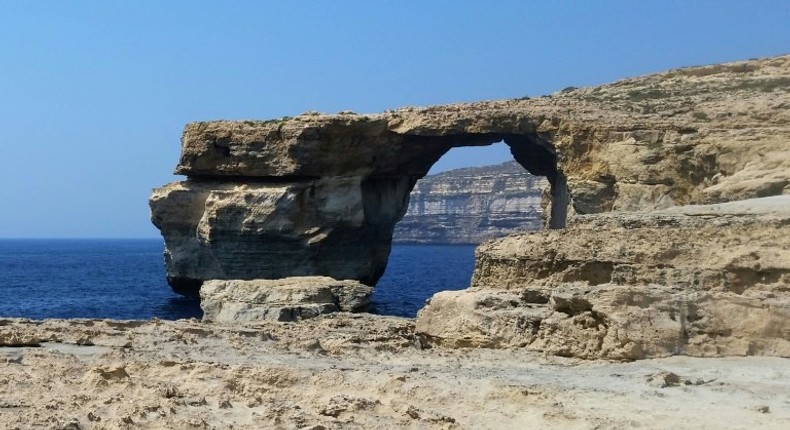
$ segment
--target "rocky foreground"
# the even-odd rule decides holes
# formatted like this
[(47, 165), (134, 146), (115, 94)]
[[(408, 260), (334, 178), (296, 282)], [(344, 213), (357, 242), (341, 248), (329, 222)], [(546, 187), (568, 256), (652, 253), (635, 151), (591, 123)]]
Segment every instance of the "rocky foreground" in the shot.
[(547, 356), (526, 350), (444, 349), (416, 334), (411, 320), (340, 313), (294, 323), (264, 323), (252, 326), (212, 324), (196, 321), (0, 320), (0, 429), (259, 429), (263, 428), (348, 429), (522, 429), (529, 428), (606, 429), (656, 428), (677, 429), (785, 429), (790, 427), (790, 364), (786, 359), (761, 357), (710, 359), (676, 357), (624, 363), (581, 360)]

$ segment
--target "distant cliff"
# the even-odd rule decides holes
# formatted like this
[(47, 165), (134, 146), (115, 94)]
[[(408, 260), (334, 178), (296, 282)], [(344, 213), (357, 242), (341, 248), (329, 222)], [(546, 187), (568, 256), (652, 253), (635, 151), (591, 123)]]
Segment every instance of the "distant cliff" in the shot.
[(394, 239), (395, 243), (444, 243), (448, 244), (479, 243), (487, 239), (503, 236), (516, 231), (540, 229), (541, 223), (540, 195), (546, 183), (544, 178), (531, 175), (520, 165), (513, 161), (497, 165), (453, 170), (425, 177), (418, 182), (411, 193), (408, 210), (403, 219), (396, 225)]

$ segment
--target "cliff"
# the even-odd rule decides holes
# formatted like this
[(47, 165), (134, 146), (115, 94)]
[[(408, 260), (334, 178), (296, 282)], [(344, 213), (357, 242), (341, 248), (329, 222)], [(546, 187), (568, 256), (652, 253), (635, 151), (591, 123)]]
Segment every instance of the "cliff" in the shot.
[(491, 166), (456, 169), (425, 177), (419, 180), (410, 194), (408, 208), (402, 220), (396, 224), (393, 241), (399, 243), (477, 244), (485, 240), (504, 236), (513, 232), (539, 229), (542, 223), (540, 206), (542, 191), (547, 184), (544, 178), (531, 175), (518, 163), (513, 161)]

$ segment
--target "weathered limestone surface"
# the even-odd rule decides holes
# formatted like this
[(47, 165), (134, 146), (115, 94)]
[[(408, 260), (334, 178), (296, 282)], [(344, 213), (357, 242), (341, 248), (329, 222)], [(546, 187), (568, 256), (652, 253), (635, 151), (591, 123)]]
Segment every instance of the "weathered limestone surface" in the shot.
[[(534, 175), (546, 176), (550, 186), (545, 210), (550, 228), (563, 228), (568, 214), (598, 214), (613, 211), (655, 210), (675, 206), (790, 194), (790, 55), (765, 59), (669, 71), (594, 88), (568, 89), (547, 97), (392, 110), (374, 115), (307, 113), (294, 118), (265, 121), (217, 121), (188, 124), (183, 134), (181, 159), (175, 172), (188, 178), (155, 190), (150, 200), (152, 220), (165, 237), (167, 276), (174, 290), (196, 296), (204, 279), (275, 279), (296, 276), (320, 276), (356, 280), (372, 287), (385, 270), (395, 224), (406, 211), (410, 191), (436, 160), (452, 147), (489, 144), (505, 140), (517, 162)], [(775, 239), (733, 220), (723, 225), (734, 233), (715, 245), (720, 225), (687, 224), (685, 216), (664, 216), (665, 229), (653, 228), (638, 216), (582, 218), (570, 232), (549, 232), (533, 238), (539, 242), (570, 241), (556, 250), (565, 260), (547, 254), (521, 260), (526, 267), (487, 264), (483, 256), (474, 286), (488, 291), (483, 274), (507, 287), (509, 282), (554, 288), (559, 283), (579, 282), (600, 288), (610, 285), (690, 285), (707, 294), (719, 294), (717, 280), (731, 290), (720, 293), (748, 297), (755, 283), (783, 285), (787, 277), (777, 267), (765, 265), (775, 257), (761, 254), (761, 268), (748, 271), (716, 261), (722, 246), (736, 246), (740, 229), (760, 240)], [(697, 272), (674, 259), (705, 250), (671, 239), (674, 230), (677, 238), (696, 237), (697, 243), (708, 243), (712, 260)], [(574, 246), (573, 232), (611, 229)], [(665, 236), (672, 246), (652, 252), (639, 249)], [(567, 262), (568, 266), (545, 267), (537, 274), (538, 258)], [(600, 255), (582, 266), (573, 263), (577, 247), (581, 261), (600, 248)], [(513, 277), (494, 275), (496, 271), (513, 272)]]
[(633, 359), (681, 354), (701, 356), (742, 355), (774, 355), (790, 357), (790, 196), (780, 196), (707, 206), (688, 206), (650, 213), (613, 213), (575, 217), (567, 229), (514, 235), (479, 246), (471, 289), (437, 294), (418, 316), (417, 330), (435, 338), (441, 344), (456, 346), (518, 346), (563, 355), (590, 358)]
[(293, 277), (275, 280), (212, 280), (204, 283), (200, 291), (202, 308), (204, 312), (203, 320), (215, 322), (254, 322), (267, 320), (282, 321), (293, 321), (316, 317), (321, 314), (340, 311), (357, 312), (366, 308), (372, 288), (356, 281), (345, 280), (341, 281), (326, 277)]
[(396, 226), (393, 241), (401, 243), (479, 244), (485, 240), (503, 236), (515, 232), (541, 229), (541, 200), (543, 189), (547, 184), (544, 178), (533, 176), (515, 161), (491, 166), (456, 169), (425, 177), (419, 180), (410, 194), (408, 208), (403, 218)]
[(237, 177), (420, 176), (450, 147), (487, 144), (503, 140), (513, 148), (516, 159), (535, 175), (550, 170), (550, 153), (556, 152), (558, 168), (566, 176), (578, 213), (596, 213), (613, 209), (628, 210), (669, 207), (674, 205), (724, 201), (788, 193), (790, 125), (790, 55), (765, 59), (675, 70), (621, 81), (594, 88), (568, 89), (550, 96), (523, 100), (506, 100), (417, 108), (404, 108), (373, 115), (307, 113), (294, 118), (265, 121), (222, 121), (195, 123), (186, 126), (182, 142), (182, 156), (176, 172), (191, 177), (233, 176)]
[(266, 321), (255, 323), (206, 323), (198, 321), (59, 319), (33, 320), (0, 318), (0, 429), (354, 429), (377, 430), (405, 429), (436, 430), (485, 429), (593, 429), (622, 430), (735, 429), (787, 430), (790, 414), (787, 404), (790, 387), (790, 367), (785, 359), (765, 357), (733, 357), (712, 360), (681, 356), (633, 362), (586, 362), (519, 349), (428, 349), (411, 319), (355, 314), (335, 313), (305, 320), (295, 324)]

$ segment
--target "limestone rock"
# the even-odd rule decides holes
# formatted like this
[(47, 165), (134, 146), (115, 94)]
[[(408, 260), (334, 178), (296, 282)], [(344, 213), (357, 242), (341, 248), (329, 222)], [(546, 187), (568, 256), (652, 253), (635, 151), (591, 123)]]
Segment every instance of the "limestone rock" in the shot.
[(700, 290), (718, 289), (739, 294), (747, 289), (780, 290), (790, 283), (790, 196), (776, 196), (708, 206), (684, 206), (656, 212), (612, 213), (574, 217), (566, 229), (510, 236), (478, 247), (475, 271), (472, 281), (474, 287), (502, 289), (517, 288), (526, 285), (553, 285), (565, 282), (583, 282), (591, 286), (611, 282), (624, 285), (673, 284), (692, 286)]
[[(444, 430), (467, 429), (531, 429), (604, 428), (610, 430), (648, 429), (667, 430), (704, 428), (785, 430), (790, 416), (787, 405), (790, 388), (790, 367), (785, 359), (762, 357), (738, 357), (705, 359), (682, 356), (628, 363), (612, 362), (587, 363), (522, 349), (426, 348), (424, 337), (414, 332), (414, 320), (362, 314), (335, 313), (305, 320), (295, 324), (266, 321), (250, 325), (206, 323), (192, 319), (119, 321), (115, 320), (46, 319), (37, 321), (0, 318), (0, 340), (12, 333), (19, 338), (56, 339), (34, 348), (0, 348), (0, 429), (62, 429), (63, 423), (79, 421), (83, 429), (409, 429)], [(78, 345), (84, 337), (96, 340), (93, 346)]]
[[(176, 291), (195, 297), (203, 279), (270, 279), (315, 275), (328, 276), (338, 279), (356, 279), (371, 285), (383, 274), (389, 253), (393, 225), (405, 209), (406, 203), (398, 190), (408, 188), (411, 184), (397, 180), (379, 182), (378, 187), (371, 187), (355, 177), (284, 183), (189, 181), (173, 183), (154, 191), (151, 199), (152, 221), (164, 234), (166, 246), (165, 257), (168, 280)], [(373, 209), (366, 206), (375, 202)]]
[(786, 296), (757, 291), (741, 294), (713, 291), (700, 291), (654, 284), (645, 286), (621, 285), (608, 283), (594, 286), (568, 283), (547, 287), (526, 286), (517, 290), (472, 289), (437, 293), (417, 316), (416, 330), (433, 338), (440, 345), (451, 347), (527, 348), (555, 355), (592, 359), (632, 360), (681, 354), (695, 356), (765, 355), (790, 357), (790, 301)]
[(438, 293), (418, 315), (417, 330), (449, 346), (524, 347), (554, 354), (584, 358), (635, 359), (681, 354), (700, 356), (767, 355), (790, 357), (790, 195), (713, 205), (677, 207), (654, 213), (612, 213), (575, 217), (567, 229), (508, 236), (479, 246), (471, 289)]
[(396, 226), (393, 241), (401, 243), (472, 243), (477, 244), (487, 239), (499, 237), (518, 231), (535, 230), (541, 228), (541, 196), (546, 183), (545, 178), (532, 176), (515, 161), (491, 166), (457, 169), (425, 177), (419, 180), (410, 194), (408, 208), (403, 218)]
[(354, 176), (425, 175), (430, 167), (450, 146), (445, 142), (429, 142), (416, 146), (403, 136), (390, 132), (387, 128), (387, 119), (379, 115), (335, 115), (306, 114), (293, 118), (264, 121), (214, 121), (188, 124), (183, 133), (181, 158), (175, 173), (195, 177), (293, 177), (312, 178), (338, 176)]
[(341, 311), (353, 312), (365, 310), (372, 288), (355, 281), (345, 280), (340, 281), (326, 277), (292, 277), (275, 280), (211, 280), (204, 283), (200, 290), (201, 302), (205, 321), (222, 322), (252, 322), (268, 320), (283, 321), (292, 321), (310, 318), (326, 313)]
[(674, 70), (620, 81), (599, 87), (570, 89), (544, 97), (392, 110), (381, 114), (361, 115), (350, 114), (328, 115), (311, 113), (292, 118), (264, 121), (219, 121), (188, 124), (182, 139), (182, 156), (176, 172), (191, 177), (299, 177), (354, 176), (373, 177), (396, 176), (422, 176), (441, 155), (452, 147), (489, 144), (503, 139), (512, 149), (516, 159), (535, 175), (551, 174), (541, 157), (557, 157), (557, 169), (567, 177), (572, 195), (578, 184), (586, 190), (604, 189), (603, 200), (593, 207), (576, 208), (581, 214), (588, 210), (632, 210), (662, 208), (684, 204), (723, 202), (790, 192), (788, 147), (790, 140), (790, 55), (757, 60)]

